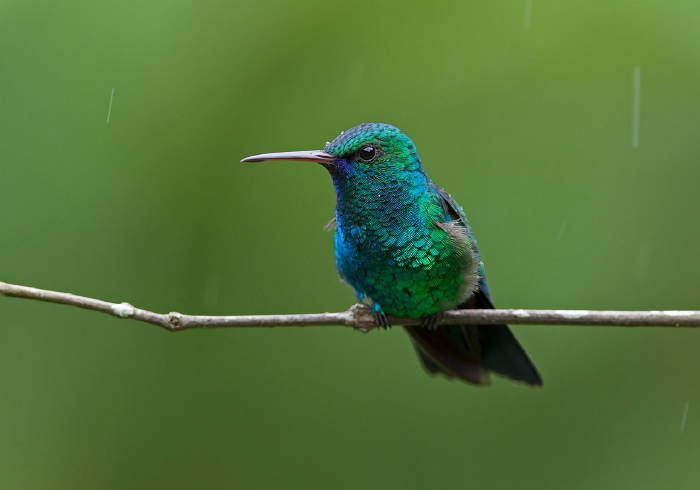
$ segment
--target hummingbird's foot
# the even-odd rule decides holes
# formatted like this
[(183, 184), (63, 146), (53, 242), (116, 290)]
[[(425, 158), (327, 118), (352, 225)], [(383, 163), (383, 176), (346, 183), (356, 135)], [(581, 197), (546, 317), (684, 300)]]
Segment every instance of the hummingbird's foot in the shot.
[(386, 315), (382, 314), (374, 314), (375, 320), (376, 325), (381, 328), (385, 330), (391, 327), (391, 325), (388, 321)]
[(421, 326), (430, 330), (436, 330), (439, 325), (439, 323), (443, 316), (443, 312), (439, 312), (424, 318)]
[(375, 324), (379, 327), (386, 330), (391, 326), (388, 320), (386, 315), (380, 305), (375, 302), (372, 306), (372, 310), (375, 320)]

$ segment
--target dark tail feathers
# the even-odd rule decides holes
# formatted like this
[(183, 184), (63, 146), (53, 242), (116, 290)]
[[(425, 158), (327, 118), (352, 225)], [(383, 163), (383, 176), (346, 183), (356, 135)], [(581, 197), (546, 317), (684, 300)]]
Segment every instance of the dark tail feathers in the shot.
[[(534, 365), (509, 329), (507, 325), (443, 325), (433, 329), (416, 326), (404, 327), (414, 343), (422, 363), (428, 372), (435, 374), (440, 373), (450, 378), (456, 378), (478, 385), (489, 385), (491, 371), (517, 381), (533, 386), (541, 386), (543, 381)], [(480, 290), (458, 308), (462, 309), (473, 308), (483, 309), (494, 308), (487, 294)]]

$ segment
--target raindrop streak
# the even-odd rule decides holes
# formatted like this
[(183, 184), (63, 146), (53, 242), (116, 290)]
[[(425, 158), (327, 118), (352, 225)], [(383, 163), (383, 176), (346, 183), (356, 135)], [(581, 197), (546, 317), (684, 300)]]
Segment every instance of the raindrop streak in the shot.
[(557, 235), (556, 239), (559, 240), (561, 239), (563, 235), (567, 225), (567, 221), (565, 220), (562, 224)]
[(689, 408), (689, 402), (690, 401), (686, 402), (684, 407), (680, 428), (680, 432), (683, 433), (684, 431), (687, 417)]
[(635, 66), (633, 70), (633, 96), (632, 119), (632, 148), (639, 148), (640, 106), (641, 76), (641, 69), (639, 66)]
[(110, 100), (109, 105), (108, 113), (106, 121), (106, 123), (109, 123), (110, 119), (112, 104), (115, 89), (113, 88), (112, 88)]
[(526, 0), (525, 7), (524, 19), (523, 24), (523, 28), (526, 30), (530, 28), (531, 17), (532, 11), (532, 4), (533, 0)]
[(651, 260), (652, 254), (652, 247), (651, 243), (647, 242), (639, 246), (636, 260), (635, 275), (636, 279), (640, 280), (644, 280), (648, 277), (649, 265)]

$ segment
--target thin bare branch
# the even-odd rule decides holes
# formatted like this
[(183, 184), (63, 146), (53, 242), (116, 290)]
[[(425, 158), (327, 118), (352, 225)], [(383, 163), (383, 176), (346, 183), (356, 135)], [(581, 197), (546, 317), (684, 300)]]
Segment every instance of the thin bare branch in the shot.
[[(113, 303), (67, 293), (39, 289), (0, 282), (0, 294), (9, 297), (15, 297), (74, 306), (104, 313), (120, 318), (127, 318), (156, 325), (171, 331), (178, 331), (195, 328), (232, 327), (335, 326), (346, 326), (366, 332), (375, 328), (374, 318), (370, 310), (362, 305), (355, 305), (345, 312), (333, 313), (278, 315), (207, 316), (187, 315), (175, 312), (161, 314), (137, 308), (127, 303)], [(609, 311), (587, 310), (538, 310), (509, 309), (505, 310), (453, 310), (444, 312), (438, 324), (505, 324), (603, 326), (648, 327), (700, 327), (700, 311)], [(396, 325), (419, 325), (421, 320), (389, 317), (390, 323)]]

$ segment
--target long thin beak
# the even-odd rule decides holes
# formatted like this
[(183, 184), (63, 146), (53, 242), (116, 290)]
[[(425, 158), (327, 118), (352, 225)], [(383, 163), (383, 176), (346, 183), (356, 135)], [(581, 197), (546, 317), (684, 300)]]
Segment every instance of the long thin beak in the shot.
[(326, 164), (331, 162), (337, 158), (321, 150), (315, 151), (303, 151), (285, 152), (261, 154), (248, 157), (241, 160), (241, 162), (257, 162), (275, 160), (302, 161), (308, 161)]

